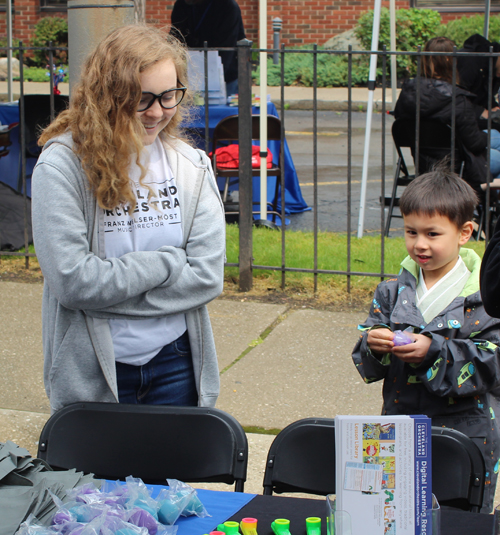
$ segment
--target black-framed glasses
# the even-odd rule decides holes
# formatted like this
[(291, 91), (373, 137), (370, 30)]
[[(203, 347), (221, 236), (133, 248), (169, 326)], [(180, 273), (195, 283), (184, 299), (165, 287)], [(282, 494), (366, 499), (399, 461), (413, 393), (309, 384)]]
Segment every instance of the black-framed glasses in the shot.
[(157, 95), (150, 92), (143, 92), (138, 106), (137, 111), (141, 112), (145, 111), (151, 107), (157, 99), (163, 109), (171, 109), (179, 105), (182, 100), (187, 89), (186, 87), (178, 87), (180, 88), (169, 89)]

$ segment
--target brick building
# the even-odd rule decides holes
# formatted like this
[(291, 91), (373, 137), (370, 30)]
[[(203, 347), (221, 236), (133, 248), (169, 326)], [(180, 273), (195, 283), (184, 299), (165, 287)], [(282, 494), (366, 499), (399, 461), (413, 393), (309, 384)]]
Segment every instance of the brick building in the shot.
[[(283, 22), (283, 29), (281, 33), (282, 42), (288, 46), (315, 43), (321, 45), (334, 35), (353, 28), (362, 13), (373, 8), (374, 0), (268, 0), (268, 46), (272, 47), (272, 18), (279, 17)], [(13, 19), (13, 37), (27, 43), (30, 38), (35, 24), (41, 17), (52, 16), (66, 17), (66, 0), (12, 0), (14, 8)], [(484, 0), (396, 0), (397, 8), (420, 7), (430, 7), (439, 10), (444, 22), (464, 15), (484, 12)], [(145, 0), (147, 21), (159, 26), (170, 25), (170, 14), (174, 0)], [(241, 8), (247, 38), (258, 43), (258, 0), (237, 0)], [(5, 14), (6, 0), (0, 0), (0, 39), (6, 35)], [(492, 12), (500, 12), (500, 0), (492, 0)], [(389, 7), (389, 2), (384, 0), (383, 5)]]

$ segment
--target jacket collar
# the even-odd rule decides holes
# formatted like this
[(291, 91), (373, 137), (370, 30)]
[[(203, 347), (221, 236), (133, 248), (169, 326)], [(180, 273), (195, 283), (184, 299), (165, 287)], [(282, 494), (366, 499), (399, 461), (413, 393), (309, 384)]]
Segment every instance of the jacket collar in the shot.
[[(479, 276), (481, 263), (481, 259), (474, 250), (462, 247), (459, 253), (467, 268), (471, 273), (465, 286), (459, 297), (466, 297), (479, 291), (480, 288), (479, 283)], [(415, 280), (415, 285), (418, 280), (419, 272), (419, 266), (412, 260), (410, 256), (407, 256), (401, 263), (402, 268), (411, 274)]]

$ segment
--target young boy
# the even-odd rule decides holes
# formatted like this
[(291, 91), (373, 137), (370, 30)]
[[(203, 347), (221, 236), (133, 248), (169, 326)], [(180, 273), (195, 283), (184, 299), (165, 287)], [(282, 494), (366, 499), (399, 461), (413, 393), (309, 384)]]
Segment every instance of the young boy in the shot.
[[(472, 218), (477, 199), (476, 194), (466, 182), (443, 166), (412, 181), (400, 199), (400, 209), (404, 218), (405, 243), (409, 255), (402, 263), (402, 269), (398, 277), (381, 283), (377, 287), (368, 319), (359, 328), (362, 334), (353, 351), (353, 361), (366, 384), (383, 379), (383, 415), (422, 414), (432, 417), (432, 425), (453, 428), (471, 437), (482, 451), (487, 473), (482, 512), (490, 512), (492, 508), (500, 453), (500, 436), (494, 412), (498, 402), (492, 392), (500, 385), (500, 320), (489, 317), (484, 310), (479, 290), (480, 258), (473, 250), (460, 248), (469, 240), (473, 229)], [(393, 340), (395, 330), (405, 331), (414, 342), (396, 347)]]

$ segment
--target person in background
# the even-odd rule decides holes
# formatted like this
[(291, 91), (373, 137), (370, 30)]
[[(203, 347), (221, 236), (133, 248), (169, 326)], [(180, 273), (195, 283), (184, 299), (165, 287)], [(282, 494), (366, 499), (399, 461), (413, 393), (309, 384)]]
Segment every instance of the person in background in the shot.
[(39, 144), (44, 147), (33, 173), (32, 209), (34, 242), (44, 279), (43, 318), (44, 380), (52, 411), (74, 402), (90, 401), (197, 406), (214, 406), (219, 392), (219, 375), (214, 340), (206, 305), (222, 292), (225, 249), (224, 211), (208, 157), (182, 140), (179, 129), (185, 110), (187, 87), (187, 53), (184, 46), (172, 36), (145, 24), (120, 27), (108, 35), (86, 59), (79, 84), (73, 90), (69, 108), (43, 131)]
[[(457, 67), (462, 87), (473, 93), (472, 102), (476, 111), (476, 117), (478, 121), (479, 127), (483, 130), (487, 129), (490, 62), (490, 58), (485, 56), (476, 55), (472, 56), (457, 56)], [(463, 47), (459, 52), (489, 53), (491, 47), (495, 53), (500, 52), (500, 43), (490, 42), (484, 37), (478, 34), (474, 34), (466, 40)], [(498, 91), (500, 87), (500, 56), (492, 59), (493, 70), (491, 96), (491, 108), (493, 112), (500, 112), (497, 101)], [(500, 130), (500, 123), (495, 119), (500, 118), (500, 115), (494, 113), (492, 116), (492, 127)]]
[[(205, 40), (208, 47), (216, 48), (223, 47), (236, 47), (238, 41), (245, 38), (245, 33), (240, 8), (235, 0), (176, 0), (171, 13), (171, 33), (185, 42), (189, 48), (203, 48)], [(223, 51), (219, 52), (223, 65), (227, 96), (238, 94), (238, 75), (237, 50), (233, 51)]]
[(500, 217), (497, 221), (494, 231), (487, 246), (482, 259), (480, 279), (482, 297), (485, 309), (489, 315), (496, 318), (500, 318)]
[[(453, 87), (453, 67), (452, 56), (438, 55), (434, 56), (422, 55), (423, 76), (419, 79), (411, 79), (404, 84), (395, 107), (394, 117), (415, 121), (417, 106), (417, 89), (419, 83), (420, 119), (435, 120), (451, 126), (453, 111), (453, 92), (455, 92), (455, 123), (458, 145), (462, 150), (465, 163), (463, 177), (480, 195), (487, 187), (486, 149), (488, 145), (488, 134), (480, 129), (477, 122), (476, 112), (471, 100), (475, 96), (460, 86)], [(491, 130), (490, 164), (490, 172), (493, 179), (500, 177), (500, 132)], [(453, 52), (454, 42), (444, 37), (436, 37), (425, 43), (424, 52)], [(432, 164), (449, 155), (450, 150), (444, 149), (440, 155), (432, 162), (420, 166), (420, 170), (428, 170)], [(500, 180), (493, 181), (493, 185), (500, 185)], [(458, 77), (457, 84), (461, 83)]]
[(472, 219), (477, 196), (468, 184), (442, 164), (431, 172), (419, 176), (408, 185), (400, 200), (400, 207), (404, 220), (405, 243), (409, 256), (403, 260), (400, 275), (378, 284), (367, 320), (357, 328), (362, 332), (351, 357), (366, 384), (383, 380), (383, 415), (423, 414), (431, 418), (433, 426), (442, 426), (458, 430), (470, 437), (482, 452), (487, 473), (482, 512), (492, 512), (500, 452), (500, 435), (496, 416), (500, 414), (495, 395), (500, 383), (500, 320), (491, 318), (484, 309), (479, 288), (480, 257), (472, 250), (460, 248), (470, 239), (473, 227)]

